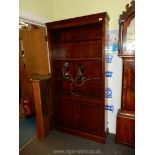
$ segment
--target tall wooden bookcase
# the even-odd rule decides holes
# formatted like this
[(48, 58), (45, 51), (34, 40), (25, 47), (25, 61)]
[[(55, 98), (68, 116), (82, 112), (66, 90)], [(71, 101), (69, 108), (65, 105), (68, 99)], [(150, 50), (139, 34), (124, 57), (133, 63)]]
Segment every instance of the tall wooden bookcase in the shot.
[(50, 58), (52, 73), (52, 82), (53, 94), (52, 92), (54, 107), (54, 127), (58, 130), (71, 134), (75, 135), (89, 139), (100, 142), (105, 142), (106, 135), (104, 111), (105, 97), (104, 91), (105, 89), (105, 55), (106, 33), (108, 28), (109, 17), (105, 11), (104, 13), (102, 13), (74, 18), (60, 21), (52, 22), (46, 24), (48, 33), (48, 39), (50, 54)]

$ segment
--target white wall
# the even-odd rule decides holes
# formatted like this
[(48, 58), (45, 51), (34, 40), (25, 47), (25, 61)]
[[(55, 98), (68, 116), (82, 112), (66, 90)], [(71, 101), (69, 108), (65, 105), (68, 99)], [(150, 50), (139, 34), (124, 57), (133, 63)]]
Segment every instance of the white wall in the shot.
[(108, 118), (106, 123), (109, 129), (109, 132), (115, 134), (116, 132), (116, 120), (117, 112), (121, 105), (121, 99), (122, 81), (122, 59), (119, 57), (117, 55), (118, 52), (113, 52), (115, 53), (106, 53), (106, 55), (111, 55), (113, 58), (111, 63), (106, 63), (106, 71), (112, 71), (112, 77), (105, 77), (106, 79), (106, 87), (104, 88), (110, 88), (112, 92), (112, 98), (106, 98), (105, 100), (105, 104), (109, 106), (109, 109), (111, 105), (113, 111), (107, 110), (105, 110), (105, 112)]

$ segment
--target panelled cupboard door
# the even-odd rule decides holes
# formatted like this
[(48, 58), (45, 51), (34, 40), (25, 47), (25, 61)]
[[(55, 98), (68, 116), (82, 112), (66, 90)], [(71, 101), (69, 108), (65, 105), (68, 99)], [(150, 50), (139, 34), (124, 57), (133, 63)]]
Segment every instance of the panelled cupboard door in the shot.
[(133, 117), (127, 116), (123, 116), (119, 114), (117, 117), (117, 128), (116, 141), (117, 143), (121, 143), (119, 142), (133, 146), (135, 145), (135, 119)]
[(135, 62), (134, 58), (130, 59), (124, 59), (123, 64), (123, 88), (122, 105), (122, 110), (136, 111), (135, 110)]
[(84, 102), (74, 101), (69, 99), (67, 100), (57, 100), (57, 102), (55, 104), (56, 108), (55, 112), (56, 120), (56, 126), (59, 128), (63, 128), (75, 130), (85, 133), (86, 133), (98, 136), (103, 136), (104, 134), (104, 123), (103, 125), (104, 119), (104, 115), (103, 110), (104, 110), (103, 106), (98, 104), (86, 102)]
[(95, 104), (96, 103), (91, 104), (87, 102), (80, 102), (79, 105), (79, 130), (84, 132), (100, 136), (103, 136), (104, 132), (104, 123), (103, 125), (104, 119), (104, 114), (103, 110), (105, 109), (102, 108), (103, 106)]
[(56, 126), (61, 127), (72, 129), (76, 129), (76, 121), (77, 123), (76, 119), (77, 117), (76, 108), (77, 110), (76, 106), (76, 103), (72, 100), (67, 100), (61, 101), (63, 100), (57, 100), (55, 104), (56, 108), (55, 112), (56, 122)]

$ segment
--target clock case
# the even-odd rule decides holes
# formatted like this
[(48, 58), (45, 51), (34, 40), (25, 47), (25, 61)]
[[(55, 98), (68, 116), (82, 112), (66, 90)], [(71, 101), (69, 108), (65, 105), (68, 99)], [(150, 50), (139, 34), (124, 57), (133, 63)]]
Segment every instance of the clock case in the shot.
[(123, 11), (119, 18), (119, 51), (118, 56), (122, 58), (123, 63), (122, 88), (122, 94), (121, 109), (118, 110), (116, 126), (116, 143), (121, 143), (133, 146), (135, 145), (135, 50), (126, 51), (127, 41), (127, 30), (130, 23), (135, 17), (135, 1), (131, 1), (131, 6), (127, 5), (126, 6), (126, 11)]

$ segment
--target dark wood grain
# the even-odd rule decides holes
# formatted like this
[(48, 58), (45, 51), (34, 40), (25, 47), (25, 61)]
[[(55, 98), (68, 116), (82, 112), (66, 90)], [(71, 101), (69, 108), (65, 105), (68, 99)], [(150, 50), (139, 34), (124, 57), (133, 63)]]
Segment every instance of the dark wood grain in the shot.
[[(20, 91), (21, 95), (20, 102), (22, 101), (23, 102), (26, 97), (28, 97), (30, 98), (31, 106), (32, 104), (33, 114), (35, 114), (34, 101), (33, 94), (32, 83), (30, 82), (31, 72), (29, 56), (30, 58), (30, 52), (29, 54), (30, 48), (29, 44), (30, 40), (29, 38), (30, 32), (27, 30), (20, 30), (19, 33), (19, 44), (20, 42), (19, 47), (19, 77)], [(24, 59), (23, 60), (23, 55), (26, 58)]]
[(53, 128), (53, 118), (54, 120), (53, 111), (52, 96), (51, 83), (51, 79), (50, 77), (41, 79), (36, 79), (34, 76), (32, 81), (33, 89), (34, 99), (35, 107), (36, 117), (37, 135), (38, 139), (44, 140), (43, 139), (47, 138), (46, 137)]
[[(58, 29), (66, 27), (71, 27), (83, 25), (91, 24), (99, 22), (109, 22), (110, 19), (107, 13), (105, 11), (104, 13), (100, 13), (86, 16), (78, 17), (64, 20), (58, 21), (47, 23), (46, 22), (46, 26), (49, 28), (47, 29)], [(102, 20), (99, 20), (99, 18), (101, 19), (102, 17)]]
[(131, 6), (127, 5), (126, 9), (128, 9), (120, 15), (119, 22), (119, 53), (118, 55), (122, 58), (123, 62), (123, 66), (122, 91), (122, 95), (121, 108), (117, 115), (117, 119), (116, 138), (116, 142), (119, 143), (123, 143), (132, 146), (136, 145), (135, 144), (135, 51), (126, 51), (126, 44), (127, 28), (132, 19), (135, 17), (135, 4), (133, 0), (131, 4)]
[(102, 105), (98, 105), (94, 103), (86, 102), (82, 102), (80, 103), (79, 104), (79, 130), (82, 131), (92, 134), (97, 135), (102, 137), (103, 135), (104, 137), (104, 115), (103, 110), (104, 112), (104, 107)]
[(117, 116), (117, 122), (116, 133), (117, 131), (116, 136), (116, 143), (123, 143), (134, 147), (135, 143), (135, 116), (134, 112), (130, 112), (130, 113), (126, 111), (125, 112), (121, 111), (123, 112), (119, 112)]
[(122, 110), (123, 110), (135, 111), (135, 62), (134, 58), (126, 58), (128, 59), (123, 59), (123, 79), (122, 94), (123, 94), (122, 97)]
[[(80, 136), (97, 141), (101, 142), (105, 142), (104, 117), (104, 96), (105, 78), (104, 80), (105, 63), (104, 59), (105, 55), (105, 45), (106, 33), (108, 29), (108, 24), (109, 18), (106, 12), (97, 14), (59, 21), (47, 23), (48, 36), (48, 40), (50, 52), (50, 62), (52, 69), (52, 73), (53, 83), (52, 88), (54, 89), (53, 96), (55, 124), (55, 128), (68, 133)], [(83, 64), (83, 76), (88, 80), (80, 87), (75, 84), (75, 80), (77, 77), (79, 64)], [(72, 78), (69, 80), (64, 79), (63, 74), (63, 67), (66, 62), (69, 64), (69, 71)]]

